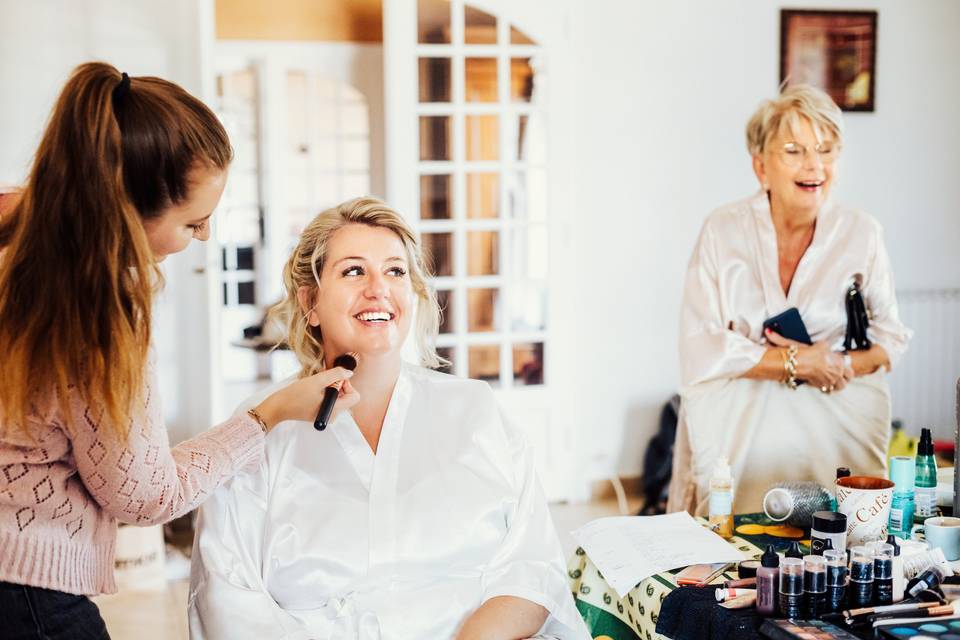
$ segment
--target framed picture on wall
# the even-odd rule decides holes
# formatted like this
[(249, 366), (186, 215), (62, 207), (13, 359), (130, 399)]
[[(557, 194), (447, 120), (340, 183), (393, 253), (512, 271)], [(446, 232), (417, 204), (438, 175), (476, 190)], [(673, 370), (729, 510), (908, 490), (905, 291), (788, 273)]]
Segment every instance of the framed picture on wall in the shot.
[(825, 90), (844, 111), (874, 111), (876, 65), (877, 11), (840, 11), (783, 9), (781, 14), (780, 61), (780, 81), (789, 84), (809, 84)]

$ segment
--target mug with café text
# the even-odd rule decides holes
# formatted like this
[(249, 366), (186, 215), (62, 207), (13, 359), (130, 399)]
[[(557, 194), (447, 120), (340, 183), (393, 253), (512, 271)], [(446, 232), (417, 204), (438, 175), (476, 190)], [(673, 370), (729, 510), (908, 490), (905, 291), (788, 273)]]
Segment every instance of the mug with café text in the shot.
[(837, 510), (847, 516), (847, 547), (862, 545), (873, 540), (885, 540), (888, 530), (888, 524), (891, 508), (894, 483), (886, 478), (864, 476), (850, 476), (836, 480)]

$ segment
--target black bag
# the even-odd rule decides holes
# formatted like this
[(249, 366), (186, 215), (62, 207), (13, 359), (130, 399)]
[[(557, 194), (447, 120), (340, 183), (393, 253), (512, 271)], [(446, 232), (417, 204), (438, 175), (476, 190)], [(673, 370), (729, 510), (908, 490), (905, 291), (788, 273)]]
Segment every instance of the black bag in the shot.
[(665, 513), (668, 493), (672, 472), (673, 450), (676, 436), (680, 399), (680, 395), (674, 395), (664, 407), (661, 413), (658, 433), (650, 441), (644, 456), (643, 479), (644, 505), (638, 515), (653, 515)]
[(869, 313), (865, 305), (861, 290), (862, 275), (856, 274), (853, 282), (847, 291), (845, 299), (845, 304), (847, 319), (847, 325), (844, 343), (844, 351), (866, 350), (870, 349), (871, 343), (867, 335), (867, 330), (869, 326)]

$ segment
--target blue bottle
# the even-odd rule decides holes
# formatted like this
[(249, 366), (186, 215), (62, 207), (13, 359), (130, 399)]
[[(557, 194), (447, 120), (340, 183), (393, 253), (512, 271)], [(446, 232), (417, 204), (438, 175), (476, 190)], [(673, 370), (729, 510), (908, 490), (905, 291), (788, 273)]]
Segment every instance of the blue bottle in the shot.
[(909, 539), (914, 518), (915, 504), (914, 496), (916, 465), (915, 458), (907, 456), (893, 456), (890, 461), (890, 479), (895, 483), (889, 522), (889, 533), (903, 539)]

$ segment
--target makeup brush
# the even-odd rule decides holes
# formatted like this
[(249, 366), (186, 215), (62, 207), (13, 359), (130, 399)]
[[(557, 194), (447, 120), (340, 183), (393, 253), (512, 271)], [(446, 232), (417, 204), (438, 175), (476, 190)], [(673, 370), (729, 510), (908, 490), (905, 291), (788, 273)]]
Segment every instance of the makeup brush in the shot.
[[(321, 405), (314, 423), (315, 430), (322, 431), (326, 428), (336, 401), (343, 383), (343, 380), (339, 380), (326, 387)], [(339, 356), (334, 360), (332, 368), (341, 367), (351, 371), (355, 370), (359, 358), (358, 354), (351, 352)]]

